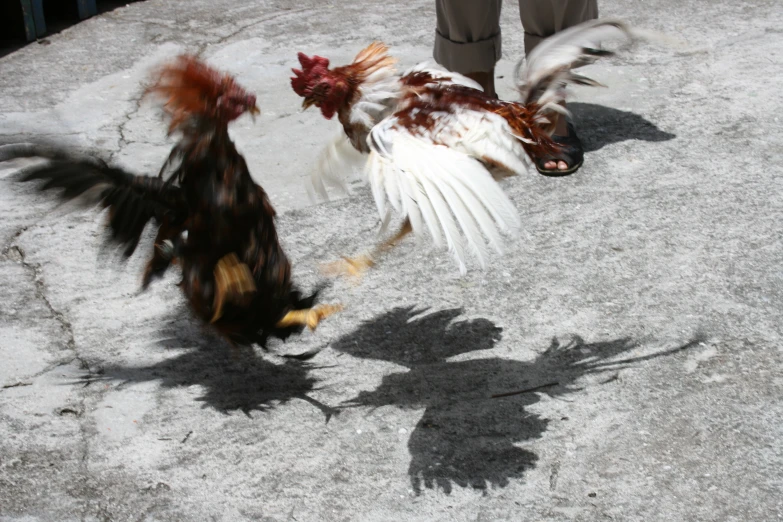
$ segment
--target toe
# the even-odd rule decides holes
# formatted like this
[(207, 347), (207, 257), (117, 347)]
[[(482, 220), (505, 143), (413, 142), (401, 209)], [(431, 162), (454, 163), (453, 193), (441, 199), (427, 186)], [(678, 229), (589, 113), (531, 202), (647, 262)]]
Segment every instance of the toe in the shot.
[(554, 161), (548, 161), (544, 164), (544, 168), (547, 170), (552, 170), (556, 168), (557, 168), (557, 163)]
[(568, 168), (568, 166), (566, 162), (562, 161), (558, 161), (557, 166), (558, 169), (561, 170), (567, 170)]

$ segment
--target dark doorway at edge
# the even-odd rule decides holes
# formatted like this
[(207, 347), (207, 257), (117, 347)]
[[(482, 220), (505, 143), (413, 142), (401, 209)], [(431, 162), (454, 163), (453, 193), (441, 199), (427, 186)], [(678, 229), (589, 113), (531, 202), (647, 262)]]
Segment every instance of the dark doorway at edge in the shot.
[[(26, 38), (22, 10), (21, 0), (2, 0), (0, 4), (0, 57), (5, 56), (28, 45), (46, 45), (46, 38), (80, 22), (76, 0), (43, 0), (43, 9), (47, 32), (36, 40), (28, 42)], [(104, 13), (140, 0), (97, 0), (98, 14)]]

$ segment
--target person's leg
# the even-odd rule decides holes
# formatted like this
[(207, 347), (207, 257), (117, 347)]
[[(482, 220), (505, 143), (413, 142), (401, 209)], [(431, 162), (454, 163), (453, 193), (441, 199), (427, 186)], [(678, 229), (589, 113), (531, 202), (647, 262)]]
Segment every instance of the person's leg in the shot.
[[(578, 24), (598, 17), (598, 11), (597, 0), (520, 0), (520, 17), (524, 31), (525, 52), (527, 56), (541, 41), (557, 32)], [(558, 120), (554, 132), (556, 136), (569, 136), (566, 118), (561, 116)], [(544, 168), (548, 170), (566, 170), (571, 167), (564, 161), (552, 161), (545, 162)]]
[(465, 75), (477, 81), (489, 95), (495, 96), (494, 79), (494, 68), (501, 55), (501, 38), (499, 22), (502, 0), (436, 0), (437, 25), (433, 55), (435, 61), (448, 69)]
[(520, 17), (524, 31), (525, 54), (527, 55), (544, 39), (560, 31), (598, 17), (598, 11), (597, 0), (520, 0), (519, 4), (520, 10)]

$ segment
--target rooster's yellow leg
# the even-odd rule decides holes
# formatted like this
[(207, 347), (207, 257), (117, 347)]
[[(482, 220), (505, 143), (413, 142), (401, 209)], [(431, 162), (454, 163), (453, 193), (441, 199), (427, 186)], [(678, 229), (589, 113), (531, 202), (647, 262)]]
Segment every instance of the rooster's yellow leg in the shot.
[(329, 275), (339, 276), (340, 275), (346, 275), (359, 278), (367, 269), (374, 266), (377, 258), (382, 254), (392, 249), (406, 236), (413, 230), (410, 221), (406, 218), (398, 232), (390, 238), (377, 245), (370, 253), (356, 256), (352, 258), (343, 257), (341, 261), (332, 262), (324, 266), (324, 272)]
[(329, 305), (325, 304), (306, 309), (289, 311), (283, 318), (279, 320), (276, 326), (280, 328), (284, 328), (290, 326), (305, 325), (311, 330), (315, 330), (319, 323), (324, 319), (343, 309), (342, 305)]
[(412, 227), (409, 219), (406, 218), (398, 232), (393, 236), (382, 243), (376, 246), (371, 256), (378, 256), (394, 247), (407, 235), (412, 232)]
[(247, 264), (240, 262), (235, 253), (230, 253), (219, 260), (214, 269), (215, 291), (213, 303), (213, 316), (210, 322), (213, 323), (222, 317), (224, 304), (228, 302), (239, 303), (248, 303), (257, 290), (252, 274)]

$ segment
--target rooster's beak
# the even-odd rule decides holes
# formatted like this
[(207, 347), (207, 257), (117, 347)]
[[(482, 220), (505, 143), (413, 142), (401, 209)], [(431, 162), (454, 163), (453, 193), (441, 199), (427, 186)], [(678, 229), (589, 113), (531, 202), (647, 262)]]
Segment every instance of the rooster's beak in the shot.
[(302, 103), (302, 111), (306, 110), (310, 107), (315, 104), (315, 100), (311, 98), (305, 98)]
[(260, 114), (260, 109), (258, 109), (258, 107), (254, 105), (254, 106), (249, 109), (249, 112), (254, 123), (255, 123), (256, 116)]

